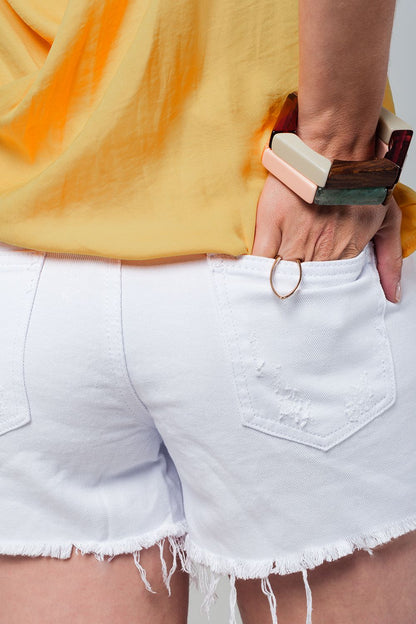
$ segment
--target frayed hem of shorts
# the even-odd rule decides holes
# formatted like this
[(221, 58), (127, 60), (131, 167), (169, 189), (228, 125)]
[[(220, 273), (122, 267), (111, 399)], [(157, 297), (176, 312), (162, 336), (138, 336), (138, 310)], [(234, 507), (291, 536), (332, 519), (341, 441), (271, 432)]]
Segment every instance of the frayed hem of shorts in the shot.
[(329, 545), (318, 548), (308, 549), (297, 555), (285, 556), (271, 560), (256, 560), (227, 558), (217, 555), (202, 548), (195, 544), (187, 534), (184, 541), (184, 548), (186, 553), (183, 568), (189, 575), (191, 580), (204, 597), (201, 607), (209, 618), (211, 606), (217, 598), (216, 590), (221, 577), (225, 575), (229, 577), (230, 583), (229, 609), (230, 613), (229, 624), (236, 624), (236, 609), (237, 597), (235, 585), (236, 579), (261, 579), (261, 589), (268, 599), (271, 613), (271, 620), (273, 624), (278, 624), (278, 611), (277, 600), (268, 578), (270, 574), (279, 574), (284, 575), (301, 571), (305, 588), (307, 613), (306, 618), (306, 624), (312, 624), (312, 595), (308, 580), (307, 571), (312, 569), (326, 562), (334, 561), (351, 554), (357, 550), (364, 550), (373, 555), (372, 549), (388, 542), (392, 539), (416, 530), (416, 515), (384, 527), (377, 528), (369, 534), (349, 537)]
[[(16, 543), (0, 544), (0, 555), (35, 557), (49, 557), (61, 559), (67, 559), (71, 557), (73, 549), (82, 555), (93, 554), (98, 561), (111, 561), (115, 556), (123, 554), (131, 554), (147, 590), (153, 593), (157, 593), (152, 588), (146, 576), (146, 572), (140, 563), (140, 551), (155, 545), (159, 546), (163, 580), (169, 595), (171, 595), (170, 582), (173, 574), (177, 567), (178, 557), (183, 567), (185, 562), (184, 551), (184, 539), (187, 532), (187, 525), (184, 521), (179, 523), (166, 525), (137, 537), (133, 537), (115, 541), (101, 542), (92, 541), (88, 542), (56, 543)], [(164, 545), (167, 541), (173, 557), (173, 563), (169, 573), (163, 554)]]
[(161, 526), (157, 529), (136, 537), (125, 538), (120, 540), (104, 541), (88, 541), (60, 542), (56, 543), (52, 542), (30, 542), (24, 543), (12, 542), (0, 544), (0, 555), (9, 555), (34, 557), (45, 556), (62, 559), (70, 558), (74, 547), (80, 554), (94, 554), (98, 560), (108, 556), (113, 556), (132, 553), (133, 551), (151, 547), (159, 540), (165, 537), (172, 536), (184, 536), (187, 531), (187, 525), (183, 522), (179, 522)]

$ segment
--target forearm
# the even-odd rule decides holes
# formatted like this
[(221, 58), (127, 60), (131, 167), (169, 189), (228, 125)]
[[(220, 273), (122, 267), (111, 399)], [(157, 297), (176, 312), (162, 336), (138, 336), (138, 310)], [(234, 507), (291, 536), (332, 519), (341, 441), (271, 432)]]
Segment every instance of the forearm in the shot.
[(396, 0), (299, 0), (299, 76), (298, 99), (299, 106), (298, 133), (305, 142), (321, 153), (333, 158), (356, 159), (371, 157), (374, 151), (374, 136), (386, 86), (391, 37)]

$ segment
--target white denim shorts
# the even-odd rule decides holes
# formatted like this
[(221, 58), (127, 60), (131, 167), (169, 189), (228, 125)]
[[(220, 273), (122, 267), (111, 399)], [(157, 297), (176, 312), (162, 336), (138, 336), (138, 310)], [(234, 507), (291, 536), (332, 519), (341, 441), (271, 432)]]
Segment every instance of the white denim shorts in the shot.
[[(131, 553), (147, 587), (151, 589), (140, 561), (140, 550), (167, 541), (178, 562), (205, 593), (204, 606), (209, 610), (219, 578), (227, 574), (231, 582), (229, 622), (235, 622), (235, 578), (260, 578), (276, 621), (269, 575), (303, 572), (310, 623), (313, 602), (306, 571), (361, 549), (368, 550), (416, 528), (416, 253), (403, 260), (402, 301), (396, 305), (386, 300), (380, 284), (372, 242), (355, 259), (304, 262), (302, 282), (295, 294), (282, 301), (273, 293), (268, 279), (273, 259), (248, 255), (205, 254), (160, 261), (136, 261), (29, 250), (1, 243), (0, 254), (0, 554), (69, 558), (73, 549), (106, 560), (122, 553)], [(297, 280), (298, 265), (282, 260), (274, 275), (277, 289), (284, 293)], [(176, 567), (162, 569), (167, 587)]]

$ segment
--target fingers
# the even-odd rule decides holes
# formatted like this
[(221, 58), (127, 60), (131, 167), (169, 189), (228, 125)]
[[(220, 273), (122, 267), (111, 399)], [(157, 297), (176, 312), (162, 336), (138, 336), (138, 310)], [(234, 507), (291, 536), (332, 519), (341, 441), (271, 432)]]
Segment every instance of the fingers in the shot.
[(264, 256), (271, 258), (275, 257), (280, 247), (282, 234), (280, 228), (275, 225), (273, 226), (270, 224), (268, 228), (264, 221), (256, 225), (255, 239), (251, 255)]
[(377, 266), (379, 273), (381, 284), (387, 299), (396, 304), (400, 299), (400, 282), (402, 266), (402, 252), (400, 232), (401, 222), (401, 211), (394, 198), (389, 205), (389, 208), (382, 226), (374, 236), (374, 241), (377, 260)]
[(271, 258), (275, 257), (281, 244), (282, 232), (276, 217), (275, 201), (261, 202), (261, 195), (257, 208), (257, 215), (254, 241), (251, 255), (263, 256)]
[(334, 260), (357, 256), (367, 242), (373, 237), (376, 253), (378, 270), (381, 284), (387, 299), (392, 302), (397, 302), (400, 298), (400, 283), (402, 264), (402, 254), (400, 230), (401, 226), (401, 211), (393, 197), (386, 206), (363, 207), (363, 211), (349, 207), (321, 207), (317, 210), (297, 197), (274, 177), (267, 178), (257, 206), (255, 238), (251, 254), (273, 258), (278, 254), (286, 260), (302, 259), (306, 261)]

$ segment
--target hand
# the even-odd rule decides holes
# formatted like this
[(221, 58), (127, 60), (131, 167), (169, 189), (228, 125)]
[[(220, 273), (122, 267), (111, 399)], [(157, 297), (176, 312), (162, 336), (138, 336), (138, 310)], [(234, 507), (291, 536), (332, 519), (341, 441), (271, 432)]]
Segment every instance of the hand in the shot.
[(254, 245), (251, 254), (260, 256), (273, 257), (278, 253), (286, 260), (301, 258), (306, 261), (334, 260), (353, 257), (359, 254), (370, 240), (374, 240), (378, 268), (381, 284), (387, 299), (392, 302), (398, 302), (396, 294), (400, 292), (400, 282), (402, 263), (402, 253), (400, 233), (401, 219), (401, 211), (393, 197), (387, 205), (359, 206), (318, 206), (306, 203), (270, 173), (268, 175), (258, 201)]

